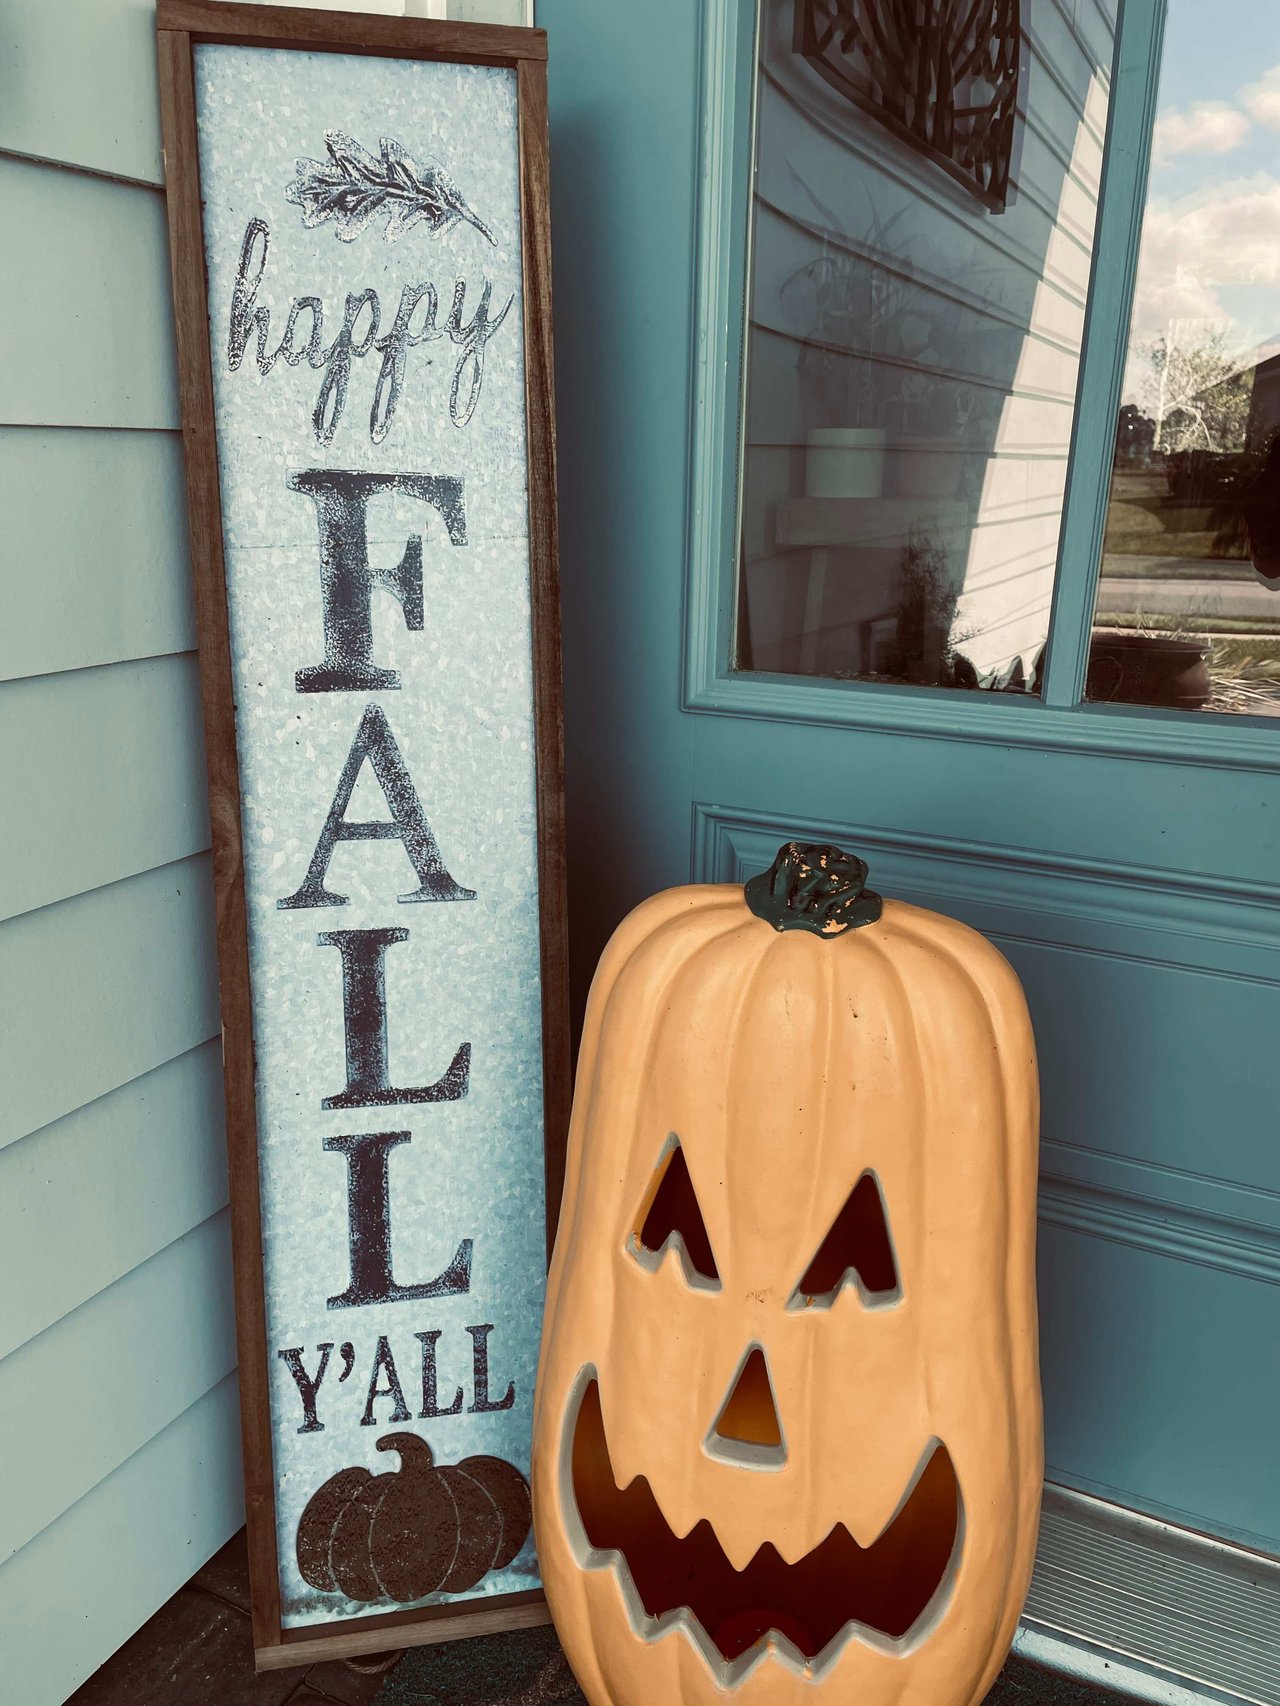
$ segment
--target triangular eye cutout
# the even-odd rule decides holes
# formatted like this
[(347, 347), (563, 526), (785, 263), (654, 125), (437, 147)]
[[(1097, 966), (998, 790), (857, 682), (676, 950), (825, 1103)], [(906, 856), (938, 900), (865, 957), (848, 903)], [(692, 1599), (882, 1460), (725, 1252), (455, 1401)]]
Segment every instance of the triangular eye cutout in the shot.
[(759, 1345), (752, 1345), (738, 1370), (705, 1443), (708, 1454), (743, 1467), (770, 1469), (781, 1468), (786, 1462), (786, 1448), (775, 1396), (764, 1352)]
[(656, 1175), (629, 1244), (634, 1256), (651, 1271), (656, 1271), (670, 1243), (676, 1246), (687, 1281), (697, 1287), (719, 1289), (719, 1276), (709, 1238), (682, 1147), (673, 1136), (659, 1163)]
[(830, 1308), (847, 1281), (853, 1280), (865, 1305), (880, 1306), (899, 1301), (902, 1291), (882, 1196), (876, 1176), (869, 1171), (862, 1175), (816, 1252), (788, 1305), (790, 1309)]

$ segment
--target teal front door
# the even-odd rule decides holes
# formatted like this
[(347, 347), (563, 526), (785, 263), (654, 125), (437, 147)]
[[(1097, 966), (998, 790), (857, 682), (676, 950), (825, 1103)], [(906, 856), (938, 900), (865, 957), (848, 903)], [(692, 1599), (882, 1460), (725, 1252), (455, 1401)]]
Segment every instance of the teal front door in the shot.
[(1279, 733), (1269, 544), (1272, 350), (1280, 293), (1255, 234), (1280, 201), (1276, 18), (1251, 0), (1124, 0), (1028, 0), (972, 8), (967, 39), (940, 38), (954, 76), (948, 113), (912, 97), (919, 46), (857, 36), (865, 4), (776, 0), (538, 0), (550, 43), (572, 922), (578, 1001), (609, 930), (644, 894), (684, 881), (742, 881), (789, 839), (835, 841), (868, 859), (874, 888), (960, 916), (995, 939), (1023, 979), (1036, 1025), (1043, 1085), (1040, 1282), (1048, 1473), (1052, 1482), (1280, 1554), (1280, 1480), (1273, 1470), (1280, 1268)]

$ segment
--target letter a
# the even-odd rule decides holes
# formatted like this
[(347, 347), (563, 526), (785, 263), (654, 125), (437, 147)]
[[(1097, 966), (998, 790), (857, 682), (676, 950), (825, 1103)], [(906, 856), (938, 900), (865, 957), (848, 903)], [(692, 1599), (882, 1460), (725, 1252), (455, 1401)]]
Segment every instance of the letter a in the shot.
[[(296, 892), (276, 902), (279, 909), (346, 905), (349, 898), (325, 888), (325, 875), (337, 841), (400, 839), (419, 880), (418, 890), (398, 896), (402, 903), (475, 899), (475, 891), (457, 885), (446, 867), (382, 708), (371, 702), (365, 709), (304, 880)], [(390, 821), (347, 821), (345, 816), (360, 770), (368, 759), (393, 815)]]

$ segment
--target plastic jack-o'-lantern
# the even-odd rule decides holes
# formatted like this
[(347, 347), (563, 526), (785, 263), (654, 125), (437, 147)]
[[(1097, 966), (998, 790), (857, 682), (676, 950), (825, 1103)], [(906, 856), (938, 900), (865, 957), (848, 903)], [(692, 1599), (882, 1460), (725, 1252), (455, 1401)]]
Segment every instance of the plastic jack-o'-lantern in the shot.
[(866, 865), (833, 849), (790, 845), (748, 886), (688, 886), (659, 895), (625, 919), (605, 952), (590, 995), (576, 1091), (563, 1207), (548, 1293), (535, 1421), (533, 1496), (538, 1555), (556, 1626), (590, 1706), (821, 1706), (967, 1706), (982, 1699), (1006, 1652), (1031, 1574), (1043, 1467), (1034, 1275), (1037, 1085), (1032, 1034), (1019, 982), (997, 950), (966, 925), (865, 891)]

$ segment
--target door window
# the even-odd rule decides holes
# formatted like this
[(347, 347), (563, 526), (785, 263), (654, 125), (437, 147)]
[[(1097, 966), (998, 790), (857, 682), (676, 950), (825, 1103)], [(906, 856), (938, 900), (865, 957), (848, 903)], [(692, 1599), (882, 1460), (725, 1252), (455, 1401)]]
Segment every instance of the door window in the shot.
[(1134, 304), (1128, 341), (1086, 687), (1090, 699), (1280, 717), (1280, 14), (1270, 0), (1170, 0)]
[(926, 23), (900, 38), (878, 0), (762, 0), (759, 31), (733, 666), (737, 669), (1035, 695), (1042, 679), (1092, 261), (1115, 30), (1100, 0), (1023, 2), (988, 0), (966, 7), (925, 0)]

